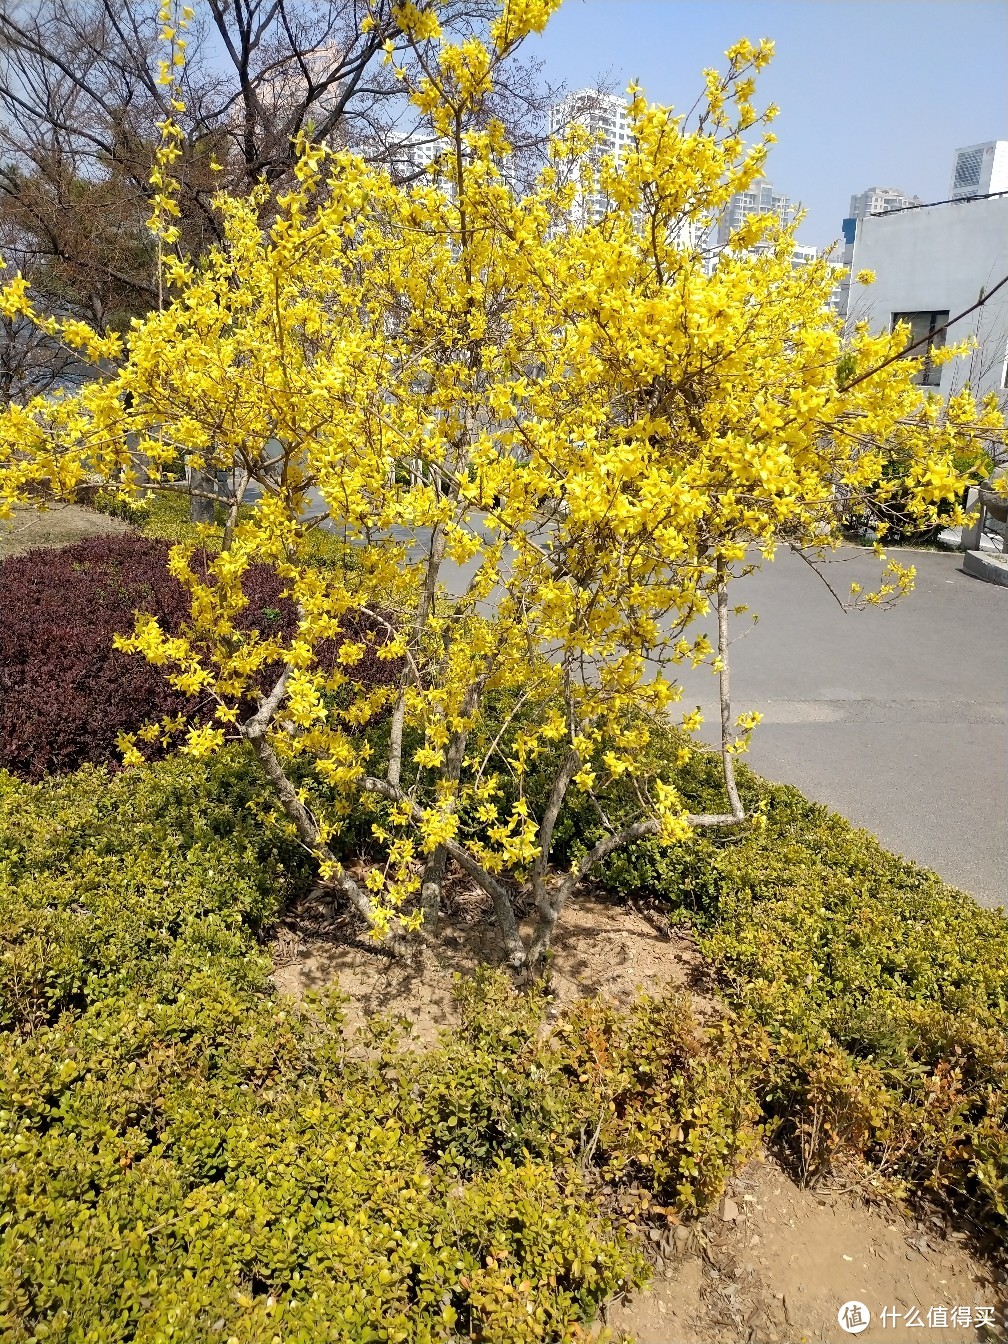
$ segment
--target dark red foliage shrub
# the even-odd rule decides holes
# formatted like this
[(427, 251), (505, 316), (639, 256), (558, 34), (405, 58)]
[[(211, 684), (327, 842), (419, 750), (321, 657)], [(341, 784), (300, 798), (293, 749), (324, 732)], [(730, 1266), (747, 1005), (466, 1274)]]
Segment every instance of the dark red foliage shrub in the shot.
[[(171, 687), (163, 671), (138, 656), (122, 654), (111, 647), (114, 634), (132, 632), (136, 611), (152, 614), (169, 631), (177, 630), (189, 615), (189, 599), (184, 587), (167, 572), (168, 543), (131, 534), (119, 537), (97, 538), (56, 550), (38, 550), (0, 561), (0, 765), (23, 778), (37, 781), (46, 774), (70, 772), (85, 762), (115, 764), (119, 759), (117, 736), (168, 716), (184, 715), (190, 722), (211, 718), (213, 705), (186, 697)], [(241, 622), (245, 628), (291, 633), (297, 620), (292, 602), (280, 597), (281, 583), (269, 566), (256, 565), (245, 575), (244, 586), (249, 602)], [(375, 685), (397, 675), (397, 665), (376, 659), (375, 649), (386, 637), (362, 618), (346, 622), (350, 638), (372, 637), (374, 642), (358, 672), (361, 679)], [(318, 651), (322, 663), (331, 665), (339, 646), (331, 640)], [(152, 756), (158, 750), (140, 743), (141, 750)]]

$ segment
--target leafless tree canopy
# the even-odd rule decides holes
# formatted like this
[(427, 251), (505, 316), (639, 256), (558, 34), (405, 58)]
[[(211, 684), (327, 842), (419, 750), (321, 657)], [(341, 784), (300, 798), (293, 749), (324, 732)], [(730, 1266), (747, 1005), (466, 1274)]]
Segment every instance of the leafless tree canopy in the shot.
[[(149, 175), (160, 122), (169, 114), (169, 92), (159, 84), (158, 0), (0, 0), (0, 247), (8, 265), (21, 270), (51, 305), (81, 312), (100, 327), (121, 326), (156, 302), (155, 254), (143, 224), (149, 212)], [(423, 133), (381, 51), (387, 39), (394, 42), (398, 60), (410, 61), (409, 47), (395, 21), (393, 0), (197, 0), (182, 80), (184, 147), (179, 165), (182, 246), (196, 255), (219, 235), (211, 197), (223, 187), (242, 194), (259, 181), (277, 185), (291, 169), (294, 140), (302, 134), (396, 161), (392, 148), (405, 136)], [(540, 87), (537, 68), (516, 61), (494, 109), (511, 131), (520, 172), (527, 171), (544, 139), (545, 109), (553, 93)], [(447, 0), (437, 8), (443, 28), (456, 33), (481, 32), (495, 7), (490, 0)], [(360, 23), (369, 12), (376, 23), (364, 34)]]

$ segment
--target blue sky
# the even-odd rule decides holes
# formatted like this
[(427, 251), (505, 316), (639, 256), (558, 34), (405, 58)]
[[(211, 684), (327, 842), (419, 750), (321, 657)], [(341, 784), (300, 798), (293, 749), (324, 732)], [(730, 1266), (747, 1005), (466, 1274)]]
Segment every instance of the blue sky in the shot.
[(740, 36), (774, 38), (776, 57), (757, 85), (757, 104), (773, 101), (781, 106), (767, 172), (774, 185), (805, 204), (809, 217), (799, 232), (800, 240), (822, 246), (836, 238), (851, 195), (871, 185), (897, 186), (928, 201), (947, 197), (956, 147), (1008, 136), (1008, 0), (566, 0), (542, 37), (532, 39), (527, 52), (545, 62), (544, 75), (573, 89), (593, 85), (607, 75), (617, 90), (638, 78), (650, 99), (688, 109), (697, 94), (704, 66), (724, 65), (723, 50)]

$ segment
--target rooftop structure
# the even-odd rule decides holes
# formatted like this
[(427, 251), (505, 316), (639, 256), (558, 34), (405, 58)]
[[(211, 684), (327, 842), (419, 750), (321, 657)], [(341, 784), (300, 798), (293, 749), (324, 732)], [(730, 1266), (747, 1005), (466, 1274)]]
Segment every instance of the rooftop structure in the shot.
[(1001, 140), (973, 145), (957, 149), (949, 193), (950, 198), (958, 200), (1008, 191), (1008, 141)]

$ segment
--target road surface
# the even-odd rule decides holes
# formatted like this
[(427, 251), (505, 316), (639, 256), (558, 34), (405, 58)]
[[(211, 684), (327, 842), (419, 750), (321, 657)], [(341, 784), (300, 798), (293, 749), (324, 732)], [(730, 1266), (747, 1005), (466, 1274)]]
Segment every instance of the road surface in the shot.
[[(733, 643), (731, 653), (733, 713), (758, 708), (765, 718), (753, 736), (748, 763), (767, 778), (794, 785), (874, 833), (889, 848), (931, 868), (987, 905), (1005, 904), (1008, 893), (1008, 590), (964, 575), (959, 554), (935, 552), (899, 553), (900, 560), (917, 566), (916, 591), (893, 608), (844, 614), (815, 573), (784, 549), (775, 562), (733, 588), (733, 601), (748, 603), (761, 619)], [(823, 567), (837, 591), (847, 593), (852, 579), (867, 585), (879, 567), (869, 552), (847, 548)], [(715, 678), (698, 690), (695, 673), (688, 682), (684, 704), (702, 703), (712, 737), (718, 722)]]

